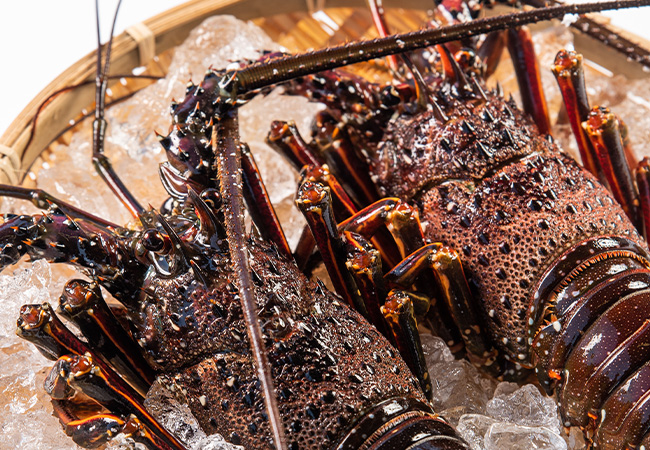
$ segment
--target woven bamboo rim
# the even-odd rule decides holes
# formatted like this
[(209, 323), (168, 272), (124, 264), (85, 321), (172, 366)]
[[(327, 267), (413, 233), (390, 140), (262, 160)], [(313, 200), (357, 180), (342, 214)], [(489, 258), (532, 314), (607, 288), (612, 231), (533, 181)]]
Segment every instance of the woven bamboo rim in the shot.
[[(164, 76), (170, 62), (169, 50), (183, 42), (191, 30), (208, 17), (217, 14), (231, 14), (243, 20), (252, 20), (269, 34), (271, 38), (293, 51), (303, 51), (310, 48), (320, 48), (354, 39), (375, 37), (376, 33), (364, 0), (286, 0), (282, 2), (269, 2), (265, 0), (192, 0), (131, 27), (114, 39), (112, 73), (130, 73), (134, 68), (146, 66), (148, 74)], [(21, 182), (27, 172), (44, 150), (57, 141), (67, 142), (65, 132), (72, 120), (78, 119), (84, 108), (90, 109), (94, 98), (94, 85), (90, 84), (61, 94), (45, 105), (38, 117), (38, 123), (30, 145), (26, 148), (30, 135), (32, 119), (45, 100), (56, 91), (94, 78), (95, 64), (95, 53), (91, 52), (65, 71), (39, 93), (12, 123), (0, 139), (0, 183), (16, 184)], [(390, 26), (395, 32), (415, 30), (421, 27), (432, 4), (430, 0), (384, 0)], [(617, 72), (634, 78), (647, 77), (637, 65), (628, 62), (619, 54), (582, 35), (576, 35), (575, 47), (587, 57), (607, 67), (615, 67)], [(117, 87), (116, 96), (132, 93), (146, 86), (149, 82), (135, 81)], [(315, 18), (312, 13), (323, 9), (336, 23), (339, 29), (333, 30)], [(650, 43), (621, 30), (623, 34), (650, 49)], [(599, 22), (607, 23), (609, 19), (593, 14)]]

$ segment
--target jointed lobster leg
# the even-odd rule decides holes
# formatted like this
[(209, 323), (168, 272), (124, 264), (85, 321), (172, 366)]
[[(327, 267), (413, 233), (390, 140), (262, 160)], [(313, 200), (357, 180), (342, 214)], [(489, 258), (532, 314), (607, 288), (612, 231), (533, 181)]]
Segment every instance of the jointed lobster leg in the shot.
[[(83, 442), (90, 440), (91, 445), (95, 440), (102, 440), (114, 436), (113, 429), (119, 425), (123, 426), (133, 414), (148, 430), (143, 434), (153, 436), (154, 442), (162, 448), (169, 449), (184, 449), (182, 445), (162, 427), (158, 423), (143, 407), (144, 392), (139, 392), (117, 375), (106, 361), (97, 355), (92, 343), (86, 344), (69, 331), (52, 310), (48, 303), (41, 305), (26, 305), (21, 308), (21, 313), (18, 323), (18, 334), (36, 345), (39, 350), (49, 359), (58, 360), (45, 383), (46, 390), (55, 400), (70, 401), (76, 391), (80, 391), (97, 402), (102, 406), (118, 416), (109, 416), (103, 420), (101, 415), (78, 421), (67, 408), (55, 408), (55, 412), (59, 414), (68, 431)], [(100, 428), (94, 431), (93, 424)]]
[(432, 388), (430, 376), (427, 368), (415, 318), (414, 307), (411, 297), (404, 291), (394, 290), (389, 293), (381, 310), (391, 330), (396, 345), (405, 361), (418, 380), (423, 390), (429, 399), (432, 397)]
[(456, 325), (460, 331), (470, 359), (477, 365), (484, 366), (489, 370), (493, 363), (496, 356), (496, 352), (487, 341), (479, 325), (480, 321), (478, 313), (475, 309), (473, 299), (466, 281), (458, 253), (450, 248), (438, 243), (434, 243), (422, 247), (407, 257), (401, 263), (386, 274), (385, 278), (391, 287), (404, 287), (412, 285), (422, 271), (432, 269), (434, 273), (443, 298), (448, 309)]
[(586, 123), (584, 126), (598, 157), (598, 161), (612, 193), (630, 219), (634, 223), (638, 230), (642, 230), (642, 225), (639, 220), (637, 195), (631, 171), (625, 156), (625, 150), (617, 117), (606, 108), (594, 107), (588, 116)]
[(281, 253), (290, 258), (292, 253), (273, 207), (250, 149), (245, 143), (241, 145), (243, 179), (245, 188), (244, 193), (247, 202), (248, 210), (261, 233), (264, 238), (275, 243)]
[(340, 239), (332, 209), (332, 204), (329, 190), (321, 183), (308, 180), (300, 185), (296, 203), (305, 217), (317, 244), (321, 251), (321, 256), (336, 290), (350, 305), (363, 315), (367, 317), (367, 312), (351, 274), (346, 268), (347, 254), (344, 243)]
[[(110, 229), (81, 220), (74, 220), (56, 209), (41, 215), (29, 216), (25, 215), (9, 217), (0, 227), (0, 267), (14, 263), (22, 256), (26, 254), (33, 258), (45, 258), (51, 262), (70, 262), (88, 271), (93, 278), (97, 279), (119, 300), (128, 305), (139, 293), (138, 289), (140, 277), (144, 277), (145, 268), (138, 264), (129, 246), (130, 237), (120, 235)], [(131, 272), (131, 278), (127, 281), (123, 276), (124, 271)]]
[(527, 27), (519, 28), (507, 30), (507, 40), (508, 48), (515, 70), (517, 76), (519, 89), (521, 94), (524, 112), (528, 113), (533, 119), (542, 135), (550, 134), (551, 129), (548, 114), (548, 109), (542, 87), (538, 62), (535, 53), (531, 34)]
[(289, 160), (297, 171), (301, 171), (306, 166), (311, 167), (305, 175), (321, 181), (328, 185), (332, 192), (334, 203), (335, 215), (339, 221), (349, 217), (357, 212), (358, 208), (356, 204), (336, 178), (329, 176), (330, 172), (329, 166), (323, 164), (321, 156), (316, 154), (311, 145), (305, 143), (294, 122), (286, 122), (276, 121), (272, 123), (271, 129), (267, 137), (266, 142)]
[(342, 238), (347, 245), (347, 258), (346, 265), (353, 277), (365, 305), (369, 320), (383, 334), (393, 343), (395, 343), (392, 334), (388, 332), (380, 307), (384, 303), (387, 293), (383, 277), (381, 258), (379, 251), (369, 244), (361, 235), (348, 231), (342, 233)]
[(494, 32), (489, 34), (488, 34), (483, 42), (477, 50), (477, 55), (484, 64), (485, 68), (484, 73), (484, 78), (489, 78), (495, 71), (498, 65), (504, 49), (506, 42), (505, 32)]
[(118, 228), (118, 225), (89, 213), (68, 203), (63, 201), (40, 189), (32, 189), (16, 186), (0, 184), (0, 197), (8, 197), (31, 201), (37, 207), (43, 210), (51, 209), (52, 207), (57, 208), (67, 215), (75, 219), (83, 219), (100, 226), (107, 227)]
[(590, 110), (585, 86), (581, 55), (574, 52), (560, 51), (556, 57), (553, 70), (561, 90), (569, 115), (571, 125), (577, 140), (583, 162), (591, 172), (605, 180), (614, 196), (640, 232), (643, 228), (638, 195), (634, 183), (632, 172), (636, 163), (631, 155), (631, 150), (625, 140), (626, 130), (621, 121), (605, 107), (595, 107)]
[[(417, 212), (409, 205), (397, 198), (385, 198), (370, 205), (339, 224), (339, 230), (353, 231), (362, 235), (367, 238), (374, 236), (384, 226), (388, 227), (398, 248), (402, 258), (424, 245), (424, 239)], [(385, 254), (384, 258), (392, 267), (399, 261), (392, 262), (395, 258)], [(384, 253), (383, 247), (377, 248)]]
[(603, 182), (605, 181), (597, 162), (597, 156), (586, 133), (582, 126), (582, 122), (586, 121), (590, 110), (582, 65), (582, 55), (570, 51), (562, 50), (557, 55), (552, 70), (560, 87), (572, 130), (577, 142), (583, 166)]
[(323, 163), (316, 154), (316, 150), (309, 146), (311, 145), (306, 143), (300, 134), (294, 121), (272, 121), (266, 140), (267, 144), (278, 151), (290, 162), (296, 171), (307, 165), (321, 166)]
[[(294, 123), (275, 121), (267, 138), (267, 143), (277, 150), (291, 161), (298, 171), (303, 168), (303, 179), (309, 178), (322, 183), (329, 187), (332, 198), (335, 217), (342, 227), (346, 220), (358, 213), (357, 205), (348, 195), (346, 191), (339, 182), (338, 178), (331, 175), (328, 165), (321, 164), (321, 158), (310, 145), (305, 143), (298, 131)], [(311, 234), (305, 229), (296, 250), (296, 259), (299, 267), (305, 268), (315, 245)], [(382, 256), (391, 265), (396, 264), (399, 259), (394, 257), (394, 252), (386, 250), (394, 247), (388, 236), (381, 232), (372, 239), (374, 246), (381, 250)], [(355, 159), (360, 163), (356, 155), (350, 153), (346, 157), (351, 160)], [(368, 238), (376, 232), (372, 231), (361, 233)], [(365, 219), (358, 218), (355, 220), (365, 222)], [(310, 166), (304, 169), (303, 166)], [(368, 226), (367, 222), (364, 226)]]
[(639, 193), (639, 201), (644, 224), (644, 235), (647, 240), (650, 235), (650, 158), (646, 157), (639, 163), (636, 169), (636, 176), (637, 186)]
[(129, 335), (118, 321), (105, 301), (98, 286), (82, 280), (72, 280), (67, 282), (60, 300), (60, 313), (77, 325), (88, 341), (93, 343), (96, 351), (122, 372), (130, 380), (137, 380), (145, 392), (154, 381), (155, 377), (153, 370), (138, 350), (139, 346)]
[(322, 152), (322, 159), (337, 173), (341, 173), (341, 182), (345, 184), (346, 189), (355, 200), (357, 205), (366, 204), (377, 200), (378, 196), (376, 189), (370, 178), (367, 164), (358, 157), (355, 152), (355, 147), (352, 143), (353, 137), (349, 136), (346, 130), (339, 125), (337, 120), (325, 110), (317, 115), (315, 122), (316, 133), (314, 138)]
[[(112, 439), (120, 432), (146, 445), (150, 448), (170, 450), (180, 450), (186, 448), (163, 428), (144, 408), (141, 399), (131, 396), (128, 387), (123, 385), (118, 375), (106, 368), (100, 368), (89, 355), (63, 355), (56, 363), (44, 384), (46, 389), (53, 399), (55, 413), (60, 419), (66, 431), (79, 445), (89, 448), (93, 448)], [(96, 401), (95, 410), (88, 415), (88, 405), (77, 400), (80, 393)]]
[[(121, 432), (126, 437), (136, 437), (143, 428), (141, 424), (135, 417), (131, 417), (126, 421), (117, 415), (104, 413), (92, 415), (84, 418), (79, 418), (83, 410), (85, 405), (79, 405), (68, 400), (54, 400), (53, 398), (52, 402), (54, 413), (59, 419), (63, 427), (66, 434), (71, 437), (74, 442), (85, 448), (94, 448), (104, 444)], [(140, 437), (139, 441), (145, 443)]]

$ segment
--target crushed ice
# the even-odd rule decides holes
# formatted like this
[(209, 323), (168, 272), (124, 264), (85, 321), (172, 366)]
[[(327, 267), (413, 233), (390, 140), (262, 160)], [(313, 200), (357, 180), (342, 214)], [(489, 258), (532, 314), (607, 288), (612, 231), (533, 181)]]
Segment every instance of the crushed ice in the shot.
[[(556, 450), (579, 449), (585, 444), (576, 435), (566, 436), (562, 430), (555, 400), (542, 394), (536, 386), (531, 384), (520, 386), (514, 383), (504, 382), (498, 384), (493, 380), (484, 376), (472, 365), (464, 360), (455, 360), (443, 340), (435, 336), (423, 334), (422, 339), (425, 356), (433, 384), (433, 403), (436, 411), (457, 427), (457, 431), (470, 445), (473, 450), (500, 450), (529, 448), (533, 449)], [(571, 442), (572, 446), (568, 447), (567, 442)]]

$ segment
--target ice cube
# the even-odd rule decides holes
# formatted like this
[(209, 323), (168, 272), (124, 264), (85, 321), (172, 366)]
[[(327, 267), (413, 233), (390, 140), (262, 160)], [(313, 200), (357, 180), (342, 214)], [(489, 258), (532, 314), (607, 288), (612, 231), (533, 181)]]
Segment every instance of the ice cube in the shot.
[(200, 427), (197, 420), (191, 412), (188, 406), (177, 401), (174, 397), (160, 382), (156, 381), (149, 390), (144, 404), (148, 411), (171, 433), (188, 446), (193, 447), (199, 442), (207, 436)]
[(485, 436), (484, 440), (485, 450), (527, 449), (534, 450), (567, 450), (567, 444), (561, 437), (552, 431), (544, 427), (530, 427), (507, 423), (500, 422), (492, 425)]
[(484, 415), (476, 414), (466, 414), (462, 416), (461, 415), (457, 428), (459, 435), (468, 442), (473, 450), (485, 450), (484, 443), (484, 436), (492, 425), (498, 421), (495, 419)]
[(432, 402), (435, 409), (452, 424), (456, 424), (463, 414), (476, 413), (484, 413), (486, 404), (491, 395), (494, 383), (481, 374), (472, 364), (465, 360), (456, 360), (442, 339), (423, 333), (422, 339), (429, 372), (432, 380), (433, 397)]
[(502, 421), (532, 427), (545, 427), (557, 433), (560, 433), (560, 425), (558, 417), (557, 405), (554, 399), (541, 394), (538, 388), (531, 384), (526, 385), (513, 391), (510, 391), (513, 383), (508, 383), (505, 388), (501, 389), (497, 388), (494, 398), (487, 402), (487, 413), (491, 416)]

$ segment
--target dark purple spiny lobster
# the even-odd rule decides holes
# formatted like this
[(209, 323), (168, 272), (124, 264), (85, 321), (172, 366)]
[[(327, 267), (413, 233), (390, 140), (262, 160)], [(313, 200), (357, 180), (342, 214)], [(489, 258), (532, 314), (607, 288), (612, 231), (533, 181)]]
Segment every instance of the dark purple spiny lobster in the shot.
[[(33, 199), (48, 210), (41, 215), (8, 217), (0, 229), (3, 267), (26, 255), (79, 265), (93, 281), (72, 280), (65, 287), (59, 312), (77, 325), (84, 339), (69, 331), (49, 305), (27, 305), (21, 310), (18, 332), (56, 362), (45, 384), (64, 428), (79, 444), (92, 449), (121, 432), (152, 448), (185, 449), (142, 405), (153, 383), (188, 405), (206, 434), (217, 432), (248, 448), (462, 449), (468, 447), (427, 404), (431, 381), (424, 365), (414, 317), (424, 318), (432, 297), (440, 294), (446, 304), (425, 317), (429, 324), (453, 343), (463, 342), (471, 358), (495, 374), (529, 365), (534, 341), (550, 349), (546, 339), (563, 319), (562, 300), (581, 287), (591, 299), (590, 282), (604, 283), (597, 270), (583, 276), (580, 267), (599, 263), (622, 266), (643, 278), (648, 271), (645, 244), (619, 211), (599, 183), (561, 153), (511, 104), (483, 88), (469, 52), (466, 65), (458, 65), (441, 46), (445, 81), (428, 73), (419, 78), (424, 58), (405, 58), (415, 81), (382, 88), (333, 72), (312, 74), (358, 61), (438, 44), (557, 15), (632, 4), (620, 2), (595, 6), (551, 8), (288, 57), (272, 57), (232, 72), (212, 72), (175, 107), (172, 131), (162, 141), (169, 159), (160, 172), (170, 198), (161, 211), (143, 209), (121, 184), (103, 153), (103, 101), (108, 63), (98, 71), (94, 161), (100, 173), (140, 220), (141, 229), (124, 229), (39, 192), (3, 186), (4, 194)], [(332, 167), (349, 167), (347, 144), (370, 156), (371, 181), (384, 193), (403, 197), (385, 199), (360, 212), (316, 155), (296, 142), (286, 145), (299, 163), (315, 163), (305, 174), (299, 199), (332, 279), (343, 300), (307, 278), (296, 267), (250, 153), (238, 137), (237, 106), (266, 87), (300, 77), (288, 86), (295, 93), (307, 92), (331, 108), (319, 123), (321, 142), (341, 150), (328, 161)], [(571, 221), (552, 224), (567, 229), (560, 234), (548, 231), (554, 218), (546, 200), (566, 209), (593, 198), (584, 230)], [(587, 426), (588, 409), (562, 390), (563, 410), (573, 425)], [(641, 287), (623, 294), (611, 286), (611, 308), (644, 307)], [(455, 248), (459, 248), (485, 303), (474, 307)], [(380, 254), (367, 242), (388, 220), (397, 245), (379, 234), (371, 239), (393, 268), (382, 278)], [(360, 204), (376, 195), (364, 174), (352, 174), (349, 183), (361, 187)], [(529, 256), (531, 249), (541, 254), (535, 264), (516, 258), (536, 269), (516, 269), (509, 254)], [(422, 283), (417, 274), (432, 267), (441, 289)], [(255, 233), (247, 233), (243, 225), (243, 197), (253, 218)], [(121, 303), (120, 308), (104, 303), (99, 285)], [(484, 258), (496, 265), (481, 278), (476, 269)], [(525, 334), (550, 317), (557, 319), (539, 333)], [(424, 235), (417, 219), (418, 213), (428, 224)], [(404, 261), (386, 250), (398, 246)], [(352, 216), (337, 226), (334, 215)], [(514, 247), (527, 239), (533, 241), (521, 251)], [(525, 297), (530, 291), (541, 294), (530, 303)], [(381, 333), (400, 350), (404, 363)], [(503, 236), (508, 225), (521, 231)], [(645, 435), (636, 430), (626, 443)], [(528, 234), (516, 220), (527, 220)]]

